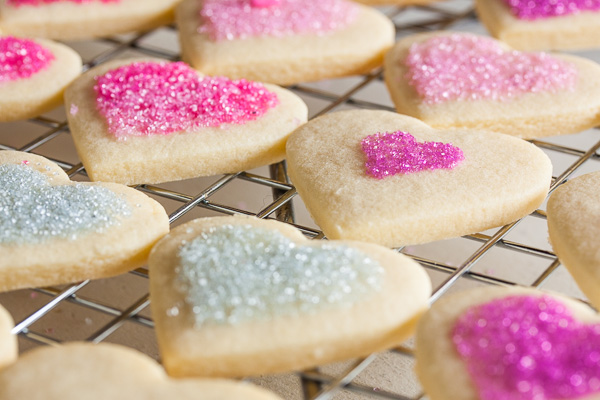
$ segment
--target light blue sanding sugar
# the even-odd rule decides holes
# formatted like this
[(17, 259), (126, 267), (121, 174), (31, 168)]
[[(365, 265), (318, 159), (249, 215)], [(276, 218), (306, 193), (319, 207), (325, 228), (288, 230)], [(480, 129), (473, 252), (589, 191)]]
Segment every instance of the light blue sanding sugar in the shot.
[(65, 238), (73, 240), (90, 231), (102, 231), (118, 223), (119, 217), (131, 216), (131, 208), (124, 199), (105, 187), (77, 184), (73, 185), (51, 186), (45, 175), (26, 165), (6, 164), (0, 166), (0, 243), (39, 243), (52, 238)]
[[(276, 231), (244, 225), (224, 225), (211, 230), (182, 245), (179, 252), (179, 264), (176, 268), (176, 289), (185, 296), (185, 302), (192, 309), (196, 328), (206, 323), (233, 324), (252, 320), (314, 312), (327, 307), (342, 307), (351, 305), (368, 295), (381, 290), (385, 270), (377, 262), (358, 250), (342, 245), (326, 244), (320, 247), (297, 244)], [(175, 306), (167, 312), (171, 315), (178, 315), (179, 309)]]

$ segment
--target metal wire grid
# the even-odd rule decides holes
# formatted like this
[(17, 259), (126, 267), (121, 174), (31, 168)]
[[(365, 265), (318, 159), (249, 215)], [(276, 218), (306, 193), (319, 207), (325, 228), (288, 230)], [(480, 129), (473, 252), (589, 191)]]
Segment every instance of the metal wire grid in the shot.
[[(293, 224), (309, 237), (322, 240), (323, 232), (309, 226), (296, 223), (293, 204), (297, 192), (287, 179), (285, 163), (269, 166), (268, 173), (260, 174), (245, 172), (213, 178), (195, 193), (187, 194), (164, 185), (140, 185), (136, 188), (163, 201), (171, 202), (170, 222), (176, 224), (183, 217), (193, 218), (194, 210), (202, 209), (219, 214), (240, 214), (255, 215), (260, 218), (275, 218)], [(87, 281), (64, 287), (55, 287), (16, 292), (0, 295), (2, 303), (14, 296), (30, 299), (33, 304), (12, 331), (19, 336), (22, 347), (42, 344), (55, 345), (64, 341), (50, 329), (37, 328), (45, 319), (55, 317), (56, 309), (65, 304), (86, 312), (104, 316), (102, 323), (83, 335), (76, 335), (76, 340), (99, 342), (110, 340), (130, 322), (150, 333), (154, 323), (148, 315), (147, 269), (141, 268), (128, 275), (143, 280), (142, 290), (123, 306), (116, 306), (110, 302), (86, 295), (85, 288), (95, 283)], [(475, 243), (475, 248), (456, 263), (437, 260), (414, 252), (409, 248), (397, 250), (411, 256), (429, 270), (438, 283), (431, 299), (433, 303), (463, 280), (486, 285), (514, 285), (523, 283), (497, 276), (489, 271), (471, 271), (477, 263), (496, 249), (523, 254), (541, 261), (545, 265), (527, 285), (538, 287), (545, 283), (561, 265), (554, 254), (546, 248), (520, 240), (510, 240), (507, 236), (520, 222), (515, 222), (490, 233), (480, 233), (464, 237), (459, 241)], [(300, 381), (298, 398), (304, 399), (353, 398), (372, 398), (406, 400), (424, 399), (425, 395), (417, 390), (388, 390), (360, 380), (361, 376), (381, 355), (372, 355), (363, 359), (354, 360), (332, 375), (318, 368), (294, 374)], [(438, 5), (423, 7), (391, 7), (384, 10), (396, 24), (398, 36), (420, 31), (451, 28), (461, 24), (477, 24), (470, 5), (462, 11), (456, 11), (452, 2)], [(87, 179), (81, 163), (56, 159), (45, 150), (46, 146), (65, 137), (70, 141), (69, 132), (64, 113), (57, 117), (41, 117), (26, 122), (27, 128), (18, 128), (32, 131), (33, 139), (21, 145), (0, 142), (0, 149), (33, 152), (44, 155), (58, 163), (72, 178)], [(290, 88), (303, 97), (321, 101), (326, 106), (312, 111), (312, 118), (339, 108), (360, 108), (394, 110), (389, 104), (365, 100), (356, 94), (382, 80), (381, 69), (362, 77), (341, 93), (312, 85), (297, 85)], [(122, 56), (131, 51), (172, 60), (180, 58), (178, 53), (153, 46), (151, 37), (155, 31), (142, 34), (99, 40), (107, 49), (86, 62), (84, 70), (106, 61)], [(534, 144), (548, 152), (570, 157), (573, 161), (553, 180), (551, 191), (575, 173), (580, 173), (585, 163), (587, 169), (598, 169), (600, 142), (590, 144), (585, 150), (541, 140), (533, 140)], [(215, 195), (229, 186), (240, 182), (249, 183), (253, 190), (267, 190), (272, 192), (272, 199), (256, 212), (215, 200)], [(412, 351), (410, 345), (403, 345), (391, 351), (394, 357), (404, 358), (409, 366), (412, 362)], [(401, 381), (414, 388), (414, 376), (390, 376), (390, 380)], [(545, 211), (537, 210), (531, 217), (545, 221)], [(2, 124), (0, 132), (14, 129), (14, 125)], [(413, 22), (405, 22), (408, 14)], [(150, 354), (156, 357), (154, 350), (148, 350)], [(346, 392), (344, 396), (338, 397), (339, 392)]]

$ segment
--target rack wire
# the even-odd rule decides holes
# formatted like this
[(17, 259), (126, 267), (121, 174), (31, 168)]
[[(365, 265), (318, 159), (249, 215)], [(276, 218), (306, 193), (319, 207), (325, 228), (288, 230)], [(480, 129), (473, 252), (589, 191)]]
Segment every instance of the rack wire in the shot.
[[(149, 306), (147, 269), (141, 268), (121, 277), (56, 287), (0, 293), (0, 302), (6, 306), (17, 322), (13, 332), (18, 335), (21, 351), (41, 345), (53, 345), (72, 340), (97, 342), (108, 341), (125, 344), (158, 358)], [(447, 241), (397, 249), (413, 258), (427, 269), (434, 283), (432, 303), (449, 292), (471, 286), (486, 285), (548, 287), (586, 301), (547, 244), (544, 209), (540, 209), (522, 220), (494, 230)], [(323, 239), (323, 234), (309, 218), (287, 177), (285, 162), (249, 172), (156, 185), (138, 185), (137, 189), (160, 201), (168, 211), (172, 225), (205, 215), (241, 214), (278, 219), (294, 225), (310, 238)], [(356, 399), (374, 398), (379, 399), (416, 400), (425, 398), (412, 372), (413, 356), (410, 341), (396, 349), (364, 358), (285, 375), (260, 377), (251, 379), (291, 400)], [(14, 123), (0, 124), (0, 149), (31, 152), (45, 156), (58, 163), (72, 179), (86, 180), (85, 170), (77, 158), (70, 136), (64, 110), (60, 109), (35, 119)], [(333, 111), (346, 108), (394, 110), (382, 82), (381, 69), (364, 76), (290, 87), (308, 103), (311, 118)], [(179, 60), (175, 27), (164, 27), (151, 32), (69, 44), (82, 54), (87, 69), (111, 59), (135, 55), (146, 55), (172, 60)], [(468, 0), (453, 0), (428, 6), (386, 7), (381, 9), (395, 22), (398, 37), (422, 31), (449, 29), (483, 32)], [(593, 130), (581, 134), (531, 141), (551, 157), (555, 170), (551, 191), (572, 176), (600, 169), (597, 132)], [(583, 53), (592, 58), (599, 56), (595, 53)]]

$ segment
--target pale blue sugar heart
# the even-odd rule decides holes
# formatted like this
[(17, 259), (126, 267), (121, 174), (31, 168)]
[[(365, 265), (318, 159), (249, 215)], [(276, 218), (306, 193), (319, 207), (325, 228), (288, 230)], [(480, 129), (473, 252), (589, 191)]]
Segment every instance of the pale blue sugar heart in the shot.
[(63, 238), (73, 240), (88, 232), (100, 232), (120, 222), (118, 218), (131, 215), (131, 208), (125, 200), (105, 187), (78, 184), (57, 186), (50, 185), (47, 176), (26, 165), (6, 164), (0, 166), (0, 243), (40, 243), (51, 238)]
[[(381, 290), (385, 272), (378, 262), (356, 249), (343, 245), (326, 244), (319, 246), (298, 244), (276, 231), (244, 225), (222, 225), (204, 233), (181, 246), (179, 253), (179, 264), (176, 268), (176, 290), (184, 296), (185, 303), (191, 308), (196, 328), (206, 323), (234, 324), (252, 320), (263, 320), (278, 316), (296, 315), (315, 312), (324, 308), (349, 306), (369, 295)], [(173, 316), (179, 314), (179, 308), (176, 304), (168, 313)]]

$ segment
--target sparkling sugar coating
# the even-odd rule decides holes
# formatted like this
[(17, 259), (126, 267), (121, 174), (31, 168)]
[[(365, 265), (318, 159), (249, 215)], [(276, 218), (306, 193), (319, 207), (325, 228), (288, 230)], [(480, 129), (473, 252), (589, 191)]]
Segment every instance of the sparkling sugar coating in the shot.
[(574, 319), (569, 310), (560, 302), (549, 296), (510, 296), (471, 308), (459, 318), (452, 332), (452, 339), (458, 352), (463, 360), (482, 400), (528, 400), (573, 399), (600, 392), (600, 325), (587, 325)]
[(114, 3), (122, 1), (120, 0), (7, 0), (7, 4), (13, 6), (25, 6), (23, 5), (32, 6), (37, 6), (46, 4), (57, 3), (62, 3), (66, 2), (82, 4), (83, 3), (99, 2), (106, 3)]
[(585, 11), (596, 11), (600, 10), (600, 0), (504, 0), (513, 15), (520, 19), (531, 20), (555, 17), (579, 13)]
[(485, 99), (505, 101), (526, 93), (549, 92), (553, 93), (562, 90), (573, 90), (577, 80), (577, 70), (573, 65), (544, 53), (525, 53), (514, 50), (505, 50), (494, 39), (467, 35), (454, 34), (449, 36), (437, 36), (411, 46), (405, 62), (408, 68), (407, 79), (420, 97), (428, 104), (437, 104), (454, 100), (476, 100)]
[[(299, 34), (322, 34), (341, 29), (350, 24), (357, 18), (359, 11), (358, 6), (347, 0), (280, 0), (276, 2), (264, 0), (260, 1), (244, 0), (204, 0), (200, 13), (201, 25), (198, 32), (207, 34), (210, 39), (214, 41), (228, 40), (258, 36), (270, 36), (281, 37)], [(270, 4), (267, 7), (261, 4)]]
[(0, 37), (0, 82), (6, 82), (28, 78), (40, 71), (48, 67), (55, 58), (52, 52), (32, 40), (26, 39), (21, 39), (10, 36)]
[(397, 174), (406, 174), (425, 170), (446, 169), (452, 169), (465, 159), (461, 149), (449, 143), (433, 142), (420, 143), (409, 133), (400, 131), (379, 133), (365, 137), (361, 143), (363, 152), (366, 157), (365, 167), (367, 175), (380, 179)]
[(186, 131), (204, 127), (215, 127), (227, 124), (240, 124), (258, 119), (270, 109), (278, 105), (279, 101), (276, 94), (268, 91), (262, 84), (241, 79), (235, 81), (222, 77), (200, 77), (197, 72), (182, 62), (138, 62), (114, 69), (99, 77), (94, 88), (96, 92), (96, 104), (99, 111), (106, 119), (110, 133), (117, 137), (163, 134)]
[(24, 163), (20, 165), (10, 164), (0, 165), (0, 243), (12, 243), (16, 244), (39, 243), (52, 238), (63, 238), (74, 240), (88, 232), (94, 231), (99, 232), (119, 223), (118, 218), (130, 215), (131, 211), (127, 202), (105, 187), (77, 184), (73, 185), (51, 186), (47, 176)]
[[(377, 262), (359, 251), (346, 246), (325, 244), (321, 247), (297, 244), (278, 232), (246, 225), (225, 225), (211, 230), (182, 245), (179, 253), (180, 263), (176, 268), (176, 289), (185, 296), (185, 301), (193, 312), (195, 326), (199, 327), (205, 323), (234, 324), (252, 320), (263, 320), (278, 316), (290, 316), (317, 311), (324, 308), (349, 306), (364, 297), (381, 289), (385, 271)], [(168, 313), (176, 316), (177, 311)]]

